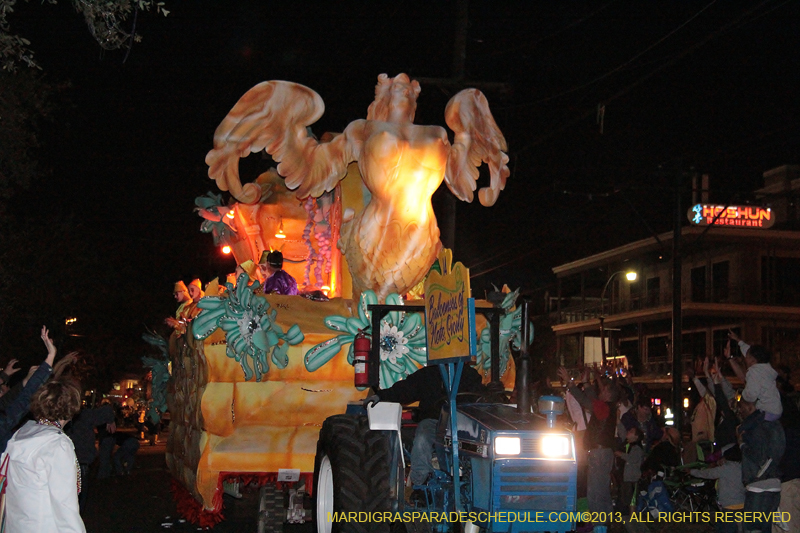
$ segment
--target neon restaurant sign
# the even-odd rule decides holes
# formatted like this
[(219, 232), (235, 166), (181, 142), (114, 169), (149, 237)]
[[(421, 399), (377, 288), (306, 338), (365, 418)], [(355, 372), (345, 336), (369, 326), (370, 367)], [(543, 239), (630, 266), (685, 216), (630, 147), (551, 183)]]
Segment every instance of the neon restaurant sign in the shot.
[(688, 218), (693, 225), (706, 226), (710, 225), (719, 226), (746, 227), (765, 229), (772, 227), (775, 222), (775, 213), (769, 208), (753, 206), (729, 206), (719, 205), (697, 204), (688, 210)]

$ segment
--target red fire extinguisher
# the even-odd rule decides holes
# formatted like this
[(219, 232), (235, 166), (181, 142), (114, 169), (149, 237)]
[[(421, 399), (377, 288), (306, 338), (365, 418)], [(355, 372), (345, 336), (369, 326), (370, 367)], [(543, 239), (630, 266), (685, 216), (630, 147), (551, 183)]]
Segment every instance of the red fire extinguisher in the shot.
[(356, 387), (366, 387), (369, 385), (368, 366), (368, 359), (371, 348), (370, 338), (364, 334), (363, 330), (360, 329), (354, 340), (354, 383)]

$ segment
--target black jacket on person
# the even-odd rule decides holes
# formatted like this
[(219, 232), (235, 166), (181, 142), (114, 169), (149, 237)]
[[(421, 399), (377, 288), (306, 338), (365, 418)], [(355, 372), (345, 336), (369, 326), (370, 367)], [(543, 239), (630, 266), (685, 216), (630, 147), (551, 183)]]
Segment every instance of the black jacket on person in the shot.
[(681, 465), (681, 458), (679, 450), (667, 440), (666, 439), (654, 446), (650, 453), (643, 463), (641, 467), (642, 472), (650, 471), (657, 472), (661, 470), (665, 467), (676, 467)]
[[(382, 401), (396, 402), (404, 405), (419, 401), (419, 420), (428, 419), (438, 419), (441, 409), (447, 398), (447, 394), (438, 364), (424, 367), (409, 375), (406, 379), (399, 381), (389, 388), (380, 390), (376, 393)], [(472, 366), (464, 365), (458, 391), (460, 393), (469, 392), (483, 394), (486, 390), (482, 383), (481, 376)]]
[(599, 400), (591, 389), (584, 391), (573, 385), (569, 391), (584, 409), (591, 413), (592, 417), (588, 422), (584, 434), (584, 446), (586, 450), (597, 448), (616, 448), (616, 439), (615, 434), (617, 419), (617, 404), (613, 402), (606, 402)]
[(663, 436), (663, 430), (658, 420), (651, 410), (649, 418), (644, 422), (640, 422), (637, 417), (636, 412), (638, 408), (635, 405), (623, 415), (620, 420), (625, 428), (626, 432), (633, 428), (639, 428), (642, 432), (644, 436), (644, 444), (643, 448), (647, 453), (651, 450), (655, 443), (659, 442)]
[(716, 401), (718, 417), (718, 421), (715, 428), (715, 438), (717, 446), (721, 448), (729, 444), (737, 444), (736, 428), (739, 422), (738, 418), (731, 408), (720, 384), (714, 384), (714, 396)]
[(83, 464), (91, 464), (97, 456), (97, 450), (95, 444), (95, 427), (100, 425), (104, 426), (114, 422), (115, 414), (112, 405), (106, 405), (96, 408), (84, 409), (73, 419), (66, 432), (68, 436), (72, 439), (78, 461)]
[(742, 442), (742, 481), (745, 486), (755, 482), (779, 477), (779, 466), (785, 451), (785, 437), (782, 425), (777, 421), (765, 421), (763, 411), (756, 410), (743, 421), (739, 428)]
[(783, 413), (781, 417), (780, 422), (783, 427), (785, 436), (785, 451), (780, 464), (780, 478), (782, 483), (795, 479), (800, 478), (800, 411), (791, 397), (781, 391), (781, 399), (783, 406)]

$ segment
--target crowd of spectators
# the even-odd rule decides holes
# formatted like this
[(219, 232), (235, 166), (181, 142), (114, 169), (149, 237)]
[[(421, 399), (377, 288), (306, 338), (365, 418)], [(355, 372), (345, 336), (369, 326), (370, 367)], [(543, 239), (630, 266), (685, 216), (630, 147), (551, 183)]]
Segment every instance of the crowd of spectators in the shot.
[(43, 327), (40, 335), (48, 353), (40, 365), (31, 367), (24, 378), (14, 384), (16, 373), (20, 371), (17, 359), (11, 359), (0, 374), (0, 451), (2, 455), (0, 472), (6, 476), (5, 532), (84, 532), (85, 528), (81, 516), (85, 512), (87, 495), (91, 486), (90, 466), (98, 461), (97, 478), (109, 477), (113, 474), (126, 475), (133, 468), (142, 424), (131, 424), (137, 431), (116, 432), (117, 422), (125, 423), (124, 413), (108, 403), (97, 407), (87, 406), (82, 409), (84, 397), (79, 381), (66, 370), (78, 359), (77, 352), (69, 353), (56, 362), (57, 351), (47, 329)]
[[(628, 372), (607, 368), (585, 368), (578, 377), (563, 367), (558, 370), (579, 452), (579, 497), (586, 497), (589, 511), (629, 513), (643, 506), (650, 485), (673, 472), (683, 472), (696, 478), (717, 480), (717, 504), (725, 511), (760, 511), (769, 519), (741, 524), (718, 522), (716, 531), (781, 531), (800, 532), (800, 397), (791, 383), (790, 369), (783, 367), (776, 369), (771, 365), (771, 352), (763, 346), (745, 344), (733, 332), (722, 357), (698, 361), (698, 370), (687, 371), (690, 389), (696, 398), (685, 428), (670, 427), (656, 412), (651, 391), (644, 385), (635, 383)], [(792, 520), (779, 524), (772, 524), (772, 513), (779, 510), (790, 513)], [(743, 389), (737, 393), (726, 373), (739, 377)], [(605, 533), (607, 524), (586, 524), (585, 529)]]

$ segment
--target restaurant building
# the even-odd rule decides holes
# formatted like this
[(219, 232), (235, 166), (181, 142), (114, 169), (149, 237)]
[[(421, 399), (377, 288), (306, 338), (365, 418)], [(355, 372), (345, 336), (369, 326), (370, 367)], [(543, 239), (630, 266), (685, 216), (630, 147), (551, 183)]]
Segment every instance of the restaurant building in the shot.
[[(775, 353), (774, 363), (800, 369), (800, 209), (800, 166), (786, 165), (764, 173), (765, 185), (754, 193), (755, 201), (748, 205), (717, 205), (701, 202), (690, 207), (680, 236), (682, 281), (680, 295), (683, 366), (688, 366), (708, 355), (721, 355), (727, 340), (728, 330), (733, 330), (749, 343), (763, 343)], [(602, 337), (607, 358), (632, 368), (637, 376), (655, 389), (671, 389), (672, 354), (671, 337), (673, 304), (672, 259), (673, 232), (668, 232), (576, 260), (553, 268), (558, 280), (558, 294), (553, 305), (557, 318), (554, 329), (558, 356), (569, 369), (603, 360)], [(635, 281), (626, 280), (626, 272), (637, 272)]]

